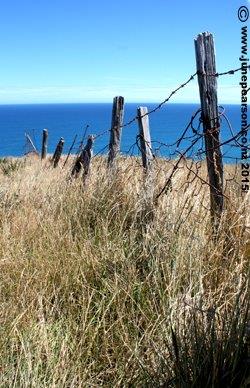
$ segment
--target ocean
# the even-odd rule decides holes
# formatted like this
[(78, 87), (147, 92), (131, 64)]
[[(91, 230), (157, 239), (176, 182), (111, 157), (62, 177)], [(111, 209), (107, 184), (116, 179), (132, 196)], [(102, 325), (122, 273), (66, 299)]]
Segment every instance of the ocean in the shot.
[[(64, 153), (67, 153), (76, 134), (78, 135), (75, 151), (85, 131), (86, 126), (89, 125), (88, 134), (98, 134), (109, 129), (111, 124), (112, 104), (104, 103), (81, 103), (77, 104), (44, 104), (22, 105), (0, 105), (0, 156), (21, 156), (29, 150), (25, 138), (25, 133), (29, 133), (39, 151), (41, 147), (42, 131), (45, 127), (49, 131), (48, 146), (48, 152), (52, 154), (61, 136), (65, 139)], [(150, 115), (149, 121), (153, 148), (156, 155), (167, 156), (176, 156), (176, 145), (166, 146), (176, 142), (185, 128), (191, 117), (200, 107), (195, 104), (166, 104), (158, 111)], [(134, 146), (138, 132), (137, 122), (122, 129), (121, 153), (126, 154), (138, 154), (138, 148)], [(240, 130), (240, 105), (224, 105), (225, 113), (230, 121), (234, 134)], [(150, 103), (146, 104), (126, 103), (124, 121), (125, 123), (136, 115), (138, 105), (145, 106), (151, 109), (158, 105)], [(109, 140), (109, 134), (108, 133), (97, 138), (94, 145), (94, 153), (107, 152), (107, 147)], [(229, 162), (236, 158), (240, 158), (240, 148), (223, 146), (224, 159)], [(221, 130), (221, 138), (222, 142), (232, 137), (229, 126), (222, 117)], [(191, 127), (186, 135), (186, 139), (179, 145), (178, 151), (182, 152), (190, 143), (193, 133)], [(190, 155), (194, 157), (198, 149), (205, 146), (198, 143)], [(193, 123), (198, 127), (198, 119)]]

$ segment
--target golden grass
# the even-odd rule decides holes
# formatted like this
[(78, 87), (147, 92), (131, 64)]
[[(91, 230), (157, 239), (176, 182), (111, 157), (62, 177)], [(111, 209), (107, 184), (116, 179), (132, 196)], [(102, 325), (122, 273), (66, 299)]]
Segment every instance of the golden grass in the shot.
[[(209, 189), (188, 170), (192, 162), (185, 162), (172, 179), (172, 188), (160, 197), (150, 224), (146, 228), (144, 178), (138, 158), (119, 158), (117, 175), (112, 178), (107, 174), (105, 159), (98, 157), (93, 160), (90, 178), (84, 188), (80, 179), (69, 181), (70, 167), (53, 169), (48, 162), (42, 163), (34, 158), (24, 160), (15, 167), (7, 160), (0, 176), (0, 290), (1, 294), (0, 325), (0, 387), (7, 387), (202, 387), (243, 386), (247, 367), (247, 337), (246, 332), (249, 271), (249, 197), (241, 197), (240, 188), (235, 179), (226, 185), (226, 206), (217, 241), (211, 237), (209, 210)], [(161, 160), (156, 162), (155, 195), (162, 188), (171, 168), (171, 163)], [(206, 180), (206, 167), (202, 164), (197, 173)], [(234, 166), (226, 166), (226, 177), (234, 176)]]

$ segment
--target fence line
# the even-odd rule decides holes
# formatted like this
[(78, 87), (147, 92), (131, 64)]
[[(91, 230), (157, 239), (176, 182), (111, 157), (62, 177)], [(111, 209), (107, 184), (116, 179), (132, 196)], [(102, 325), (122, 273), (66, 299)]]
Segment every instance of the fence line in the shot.
[[(158, 192), (154, 194), (154, 204), (157, 205), (161, 196), (172, 189), (172, 181), (176, 172), (182, 168), (184, 163), (188, 171), (187, 178), (208, 186), (210, 193), (210, 207), (212, 224), (218, 229), (224, 206), (225, 189), (230, 181), (237, 181), (237, 159), (227, 154), (234, 146), (240, 149), (242, 145), (239, 140), (244, 130), (235, 133), (223, 107), (217, 104), (217, 77), (232, 75), (240, 71), (242, 67), (220, 72), (216, 71), (213, 37), (211, 33), (203, 33), (198, 35), (195, 41), (196, 60), (197, 70), (184, 82), (177, 87), (161, 102), (149, 111), (147, 107), (139, 107), (135, 115), (125, 123), (123, 122), (124, 110), (124, 98), (120, 96), (114, 98), (113, 105), (111, 125), (110, 129), (104, 130), (94, 135), (89, 135), (85, 147), (84, 146), (90, 125), (86, 125), (82, 139), (77, 144), (75, 137), (63, 165), (64, 167), (73, 151), (76, 155), (71, 168), (72, 176), (76, 177), (83, 171), (84, 182), (89, 173), (93, 144), (96, 140), (110, 134), (109, 144), (105, 145), (94, 157), (94, 158), (109, 148), (108, 159), (108, 167), (113, 166), (116, 158), (120, 152), (121, 130), (130, 126), (134, 123), (138, 122), (138, 133), (134, 142), (124, 154), (133, 156), (135, 148), (141, 156), (143, 169), (147, 172), (153, 166), (154, 172), (149, 180), (147, 177), (147, 184), (154, 185), (154, 174), (166, 173), (159, 160), (158, 154), (165, 150), (169, 152), (168, 157), (163, 158), (169, 163), (170, 168), (164, 184)], [(149, 119), (151, 115), (159, 110), (192, 81), (197, 77), (200, 94), (201, 108), (194, 112), (179, 137), (174, 143), (170, 144), (151, 138)], [(235, 159), (236, 165), (233, 177), (224, 180), (223, 171), (223, 158)], [(65, 140), (61, 138), (52, 157), (52, 162), (55, 168), (59, 163)], [(220, 141), (220, 129), (223, 119), (228, 127), (231, 137)], [(200, 176), (199, 172), (203, 155), (206, 159), (208, 180)], [(48, 133), (44, 129), (43, 134), (42, 159), (46, 159)], [(226, 152), (222, 153), (222, 146), (227, 146)], [(247, 152), (250, 147), (245, 145)], [(148, 192), (152, 193), (153, 191), (147, 188)], [(250, 65), (243, 68), (250, 69)], [(249, 125), (244, 128), (245, 132)]]

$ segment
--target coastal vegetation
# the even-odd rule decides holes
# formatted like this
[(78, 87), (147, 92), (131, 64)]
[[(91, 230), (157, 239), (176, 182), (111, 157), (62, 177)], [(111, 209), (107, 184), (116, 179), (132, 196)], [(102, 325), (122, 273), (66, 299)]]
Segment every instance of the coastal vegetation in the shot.
[[(249, 274), (250, 240), (249, 195), (242, 196), (234, 165), (225, 165), (225, 208), (216, 239), (211, 230), (209, 203), (209, 191), (202, 178), (206, 179), (206, 166), (201, 163), (199, 170), (200, 180), (190, 171), (189, 160), (185, 161), (172, 178), (171, 187), (149, 208), (145, 196), (144, 173), (138, 157), (118, 158), (117, 172), (113, 175), (107, 174), (107, 159), (101, 155), (93, 159), (90, 175), (84, 186), (81, 178), (70, 180), (72, 160), (62, 169), (63, 160), (58, 168), (53, 168), (48, 159), (42, 162), (36, 157), (1, 160), (0, 167), (0, 278), (0, 387), (241, 387), (246, 387), (249, 370)], [(165, 159), (157, 160), (154, 179), (154, 193), (158, 193), (164, 185), (171, 165)]]

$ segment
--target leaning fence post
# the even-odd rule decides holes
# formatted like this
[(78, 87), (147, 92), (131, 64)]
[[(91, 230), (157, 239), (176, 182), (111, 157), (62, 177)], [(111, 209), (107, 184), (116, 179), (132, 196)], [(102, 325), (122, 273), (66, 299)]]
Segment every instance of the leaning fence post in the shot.
[[(25, 133), (26, 140), (29, 145), (30, 147), (31, 145), (32, 151), (30, 152), (33, 152), (38, 155), (39, 155), (38, 151), (37, 151), (36, 147), (33, 142), (30, 136), (28, 135), (30, 134)], [(28, 151), (27, 153), (29, 153)]]
[(58, 164), (62, 154), (64, 143), (64, 139), (61, 137), (58, 143), (53, 156), (52, 159), (52, 160), (54, 167), (57, 167)]
[(85, 184), (85, 182), (89, 173), (90, 165), (91, 160), (93, 151), (92, 150), (94, 141), (94, 137), (95, 136), (91, 135), (88, 138), (87, 143), (86, 145), (77, 158), (72, 170), (71, 175), (73, 177), (78, 177), (82, 167), (83, 167), (83, 180)]
[(120, 96), (114, 98), (113, 102), (112, 117), (111, 129), (109, 147), (108, 162), (108, 166), (109, 168), (113, 166), (114, 165), (114, 161), (116, 157), (120, 150), (121, 132), (121, 130), (123, 122), (124, 110), (124, 98)]
[(220, 146), (220, 124), (218, 111), (216, 70), (214, 42), (212, 33), (205, 32), (198, 35), (195, 41), (195, 45), (197, 69), (201, 105), (203, 128), (205, 142), (207, 166), (210, 189), (211, 215), (212, 221), (216, 231), (218, 227), (223, 209), (223, 164)]
[(41, 159), (45, 159), (47, 155), (47, 149), (48, 135), (48, 131), (47, 129), (43, 129), (42, 147)]

